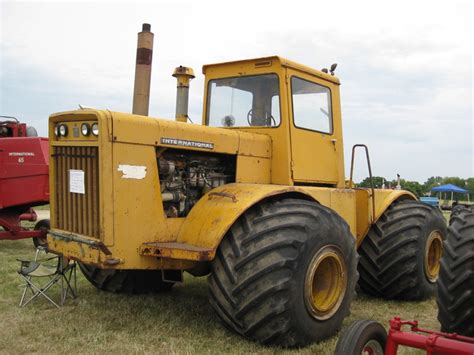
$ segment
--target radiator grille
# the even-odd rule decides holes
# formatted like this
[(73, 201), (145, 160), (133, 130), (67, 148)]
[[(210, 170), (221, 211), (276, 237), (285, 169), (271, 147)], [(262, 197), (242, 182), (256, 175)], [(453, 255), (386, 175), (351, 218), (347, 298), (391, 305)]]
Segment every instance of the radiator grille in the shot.
[[(100, 238), (99, 213), (99, 180), (98, 147), (84, 147), (68, 146), (66, 147), (55, 147), (53, 157), (55, 169), (55, 216), (53, 216), (54, 227), (59, 229), (92, 237)], [(84, 170), (85, 194), (71, 193), (69, 187), (69, 170)]]

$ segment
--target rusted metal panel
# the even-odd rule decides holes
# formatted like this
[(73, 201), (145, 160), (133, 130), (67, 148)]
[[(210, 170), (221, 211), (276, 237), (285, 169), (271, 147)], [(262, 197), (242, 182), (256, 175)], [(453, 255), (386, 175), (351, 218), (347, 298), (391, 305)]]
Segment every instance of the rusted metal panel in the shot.
[(167, 259), (185, 260), (208, 261), (213, 259), (214, 251), (213, 249), (204, 248), (189, 244), (169, 242), (157, 243), (145, 243), (140, 246), (140, 254), (144, 256), (152, 256)]

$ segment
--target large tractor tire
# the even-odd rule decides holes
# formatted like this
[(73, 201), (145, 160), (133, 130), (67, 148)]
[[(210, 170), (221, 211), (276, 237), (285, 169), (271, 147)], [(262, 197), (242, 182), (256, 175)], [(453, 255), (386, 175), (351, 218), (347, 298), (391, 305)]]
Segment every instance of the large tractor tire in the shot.
[(118, 293), (140, 294), (152, 292), (158, 292), (167, 291), (171, 289), (174, 283), (162, 281), (161, 270), (107, 270), (80, 263), (78, 264), (84, 276), (92, 285), (101, 290)]
[(438, 294), (437, 301), (439, 310), (438, 315), (442, 331), (449, 332), (455, 332), (467, 336), (474, 337), (474, 207), (468, 208), (465, 207), (452, 214), (448, 231), (448, 235), (444, 245), (444, 252), (441, 262), (441, 269), (438, 281)]
[(428, 298), (434, 294), (440, 267), (440, 260), (443, 248), (442, 244), (446, 234), (447, 223), (439, 210), (417, 201), (405, 200), (394, 202), (384, 213), (371, 229), (359, 248), (360, 261), (358, 267), (360, 275), (359, 286), (366, 294), (376, 297), (403, 300), (420, 300)]
[(331, 336), (341, 327), (343, 319), (348, 315), (357, 280), (357, 257), (354, 239), (346, 222), (333, 211), (314, 202), (288, 198), (264, 201), (245, 212), (230, 229), (220, 244), (208, 279), (211, 305), (226, 326), (245, 337), (261, 343), (287, 347), (302, 346)]

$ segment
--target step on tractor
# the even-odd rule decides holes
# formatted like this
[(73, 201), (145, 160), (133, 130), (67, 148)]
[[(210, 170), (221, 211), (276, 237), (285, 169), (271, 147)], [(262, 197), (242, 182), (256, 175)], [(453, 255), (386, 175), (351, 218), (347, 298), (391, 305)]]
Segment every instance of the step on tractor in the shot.
[[(0, 240), (14, 240), (28, 238), (32, 238), (35, 246), (46, 245), (46, 233), (49, 228), (49, 219), (39, 219), (37, 214), (33, 207), (49, 204), (49, 185), (48, 178), (49, 168), (48, 139), (39, 137), (35, 129), (21, 122), (17, 118), (9, 116), (0, 116)], [(22, 222), (35, 223), (34, 229), (25, 227)]]
[(180, 66), (173, 71), (177, 81), (176, 120), (147, 117), (153, 44), (153, 34), (145, 23), (138, 37), (133, 108), (133, 114), (104, 110), (86, 109), (52, 114), (49, 120), (50, 148), (51, 229), (48, 235), (49, 249), (78, 261), (85, 276), (95, 287), (106, 291), (135, 293), (170, 290), (175, 283), (182, 281), (184, 271), (196, 276), (208, 276), (210, 304), (220, 319), (228, 328), (245, 337), (261, 343), (288, 347), (301, 346), (329, 337), (339, 329), (350, 308), (357, 282), (362, 290), (373, 296), (391, 299), (423, 299), (434, 293), (446, 224), (438, 210), (418, 202), (414, 195), (405, 190), (357, 189), (351, 179), (345, 180), (339, 82), (334, 74), (335, 64), (330, 69), (316, 70), (277, 56), (206, 65), (202, 125), (188, 123), (188, 100), (190, 80), (195, 76), (190, 68)]

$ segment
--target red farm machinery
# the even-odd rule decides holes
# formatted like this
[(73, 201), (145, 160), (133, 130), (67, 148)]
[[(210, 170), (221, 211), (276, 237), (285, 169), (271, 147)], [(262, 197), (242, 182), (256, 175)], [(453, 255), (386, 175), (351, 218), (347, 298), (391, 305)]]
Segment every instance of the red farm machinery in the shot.
[[(0, 116), (0, 239), (7, 239), (12, 240), (28, 238), (32, 238), (36, 246), (45, 242), (46, 232), (49, 228), (49, 219), (38, 220), (38, 216), (33, 207), (49, 204), (49, 183), (48, 178), (49, 172), (48, 139), (38, 137), (35, 129), (20, 122), (16, 118), (8, 116)], [(36, 222), (34, 229), (22, 226), (22, 221)]]

